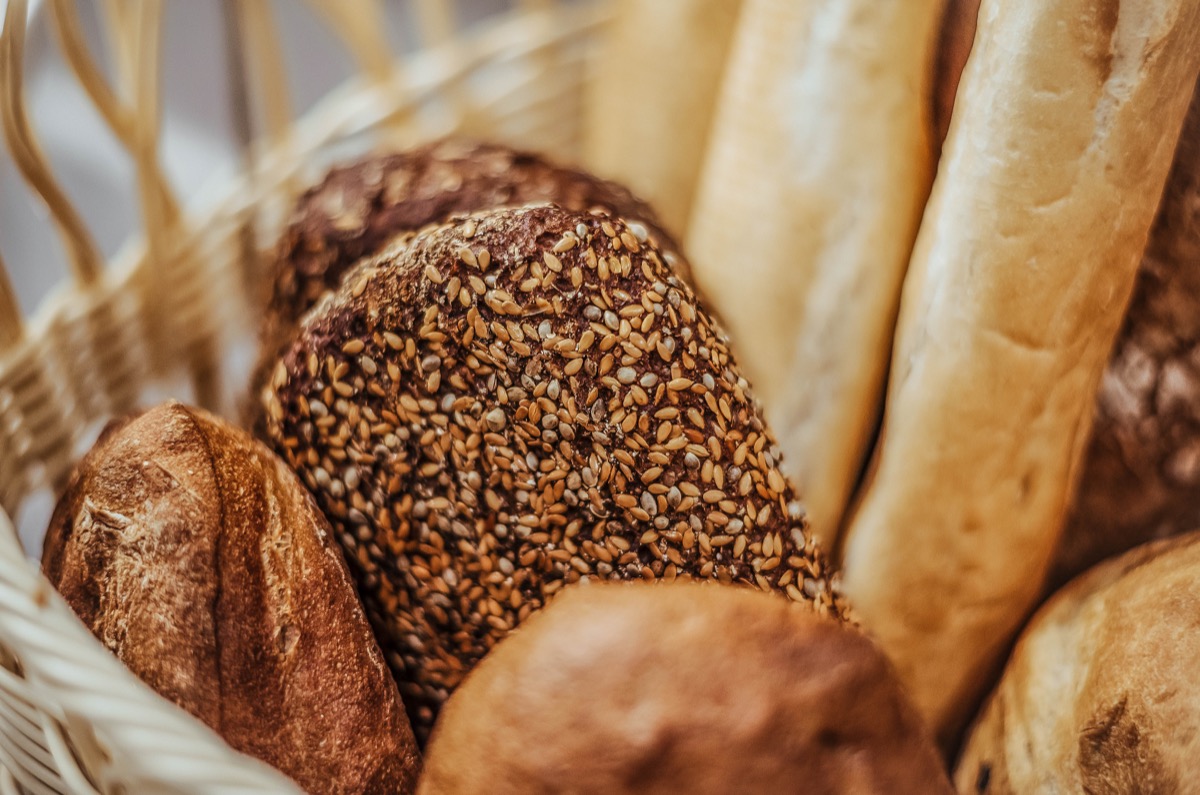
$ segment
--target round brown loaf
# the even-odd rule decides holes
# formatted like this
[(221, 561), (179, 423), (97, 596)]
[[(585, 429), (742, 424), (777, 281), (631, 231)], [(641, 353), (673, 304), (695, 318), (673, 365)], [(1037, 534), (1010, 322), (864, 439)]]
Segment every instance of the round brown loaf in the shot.
[(675, 242), (660, 226), (655, 212), (621, 185), (552, 163), (538, 155), (495, 144), (444, 139), (403, 152), (373, 155), (330, 171), (322, 181), (301, 196), (277, 249), (271, 275), (269, 299), (263, 333), (264, 355), (272, 360), (290, 339), (300, 318), (324, 293), (339, 286), (343, 274), (361, 258), (378, 253), (394, 236), (447, 220), (450, 216), (503, 206), (550, 201), (571, 210), (602, 208), (639, 223), (668, 250), (675, 251)]
[(78, 466), (54, 514), (45, 542), (43, 564), (48, 578), (94, 634), (148, 685), (213, 728), (234, 748), (273, 765), (311, 793), (412, 793), (420, 764), (415, 742), (396, 688), (355, 595), (353, 584), (328, 524), (294, 474), (266, 448), (242, 432), (201, 411), (170, 402), (112, 428)]
[(1200, 650), (1200, 534), (1149, 544), (1103, 564), (1071, 583), (1042, 608), (1025, 630), (1008, 663), (1002, 679), (973, 728), (955, 775), (958, 792), (973, 795), (1016, 795), (1020, 793), (1195, 793), (1200, 775), (1200, 682), (1194, 667)]
[(806, 533), (802, 506), (778, 469), (778, 448), (717, 327), (653, 242), (616, 217), (543, 206), (485, 212), (427, 232), (349, 273), (341, 289), (307, 316), (299, 336), (277, 368), (264, 395), (269, 437), (313, 491), (340, 534), (368, 609), (420, 736), (463, 675), (496, 643), (565, 584), (582, 578), (667, 580), (690, 577), (752, 583), (784, 593), (825, 613), (842, 612), (821, 556)]
[(938, 753), (883, 654), (858, 631), (816, 617), (780, 598), (738, 587), (677, 585), (572, 585), (553, 605), (495, 648), (448, 702), (432, 739), (420, 791), (424, 795), (575, 793), (579, 795), (640, 795), (804, 792), (819, 795), (838, 793), (951, 793)]

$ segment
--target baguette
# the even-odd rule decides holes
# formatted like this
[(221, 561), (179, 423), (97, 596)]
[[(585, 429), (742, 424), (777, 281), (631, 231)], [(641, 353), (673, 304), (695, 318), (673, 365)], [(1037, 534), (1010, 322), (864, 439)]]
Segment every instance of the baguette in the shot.
[(894, 658), (919, 707), (945, 742), (951, 741), (1037, 597), (1063, 524), (1091, 420), (1095, 391), (1126, 306), (1200, 65), (1200, 0), (984, 0), (975, 47), (966, 65), (936, 182), (904, 286), (882, 434), (872, 472), (845, 538), (845, 587), (868, 626)]
[(804, 496), (815, 534), (824, 546), (831, 547), (877, 423), (900, 287), (932, 178), (931, 110), (932, 66), (942, 0), (881, 4), (872, 0), (796, 3), (789, 0), (750, 0), (742, 16), (688, 238), (698, 281), (726, 324), (749, 377), (762, 399)]
[(585, 155), (591, 169), (624, 183), (653, 203), (671, 232), (682, 234), (690, 213), (697, 176), (707, 143), (713, 110), (742, 0), (617, 0), (613, 22), (597, 55), (595, 73), (589, 83), (586, 111), (588, 116)]

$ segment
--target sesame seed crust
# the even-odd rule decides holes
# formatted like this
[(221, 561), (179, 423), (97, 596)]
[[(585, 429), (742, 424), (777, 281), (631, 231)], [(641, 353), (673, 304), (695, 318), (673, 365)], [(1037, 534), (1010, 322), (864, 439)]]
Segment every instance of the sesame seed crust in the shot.
[(330, 171), (322, 181), (303, 194), (277, 247), (271, 278), (271, 291), (263, 334), (272, 354), (280, 349), (273, 343), (288, 338), (300, 318), (325, 292), (338, 288), (343, 274), (362, 258), (379, 253), (395, 235), (446, 221), (451, 216), (495, 207), (549, 201), (572, 210), (601, 208), (638, 222), (669, 251), (677, 250), (676, 244), (660, 226), (655, 211), (621, 185), (555, 164), (536, 154), (489, 143), (473, 142), (450, 138), (398, 153), (374, 155)]
[(340, 536), (368, 611), (419, 735), (424, 739), (443, 701), (482, 655), (565, 585), (583, 579), (710, 580), (778, 591), (826, 616), (848, 617), (823, 556), (807, 533), (802, 506), (778, 468), (780, 453), (720, 331), (644, 230), (600, 212), (579, 213), (548, 205), (478, 213), (422, 233), (348, 272), (341, 288), (313, 308), (263, 393), (269, 439), (315, 494)]

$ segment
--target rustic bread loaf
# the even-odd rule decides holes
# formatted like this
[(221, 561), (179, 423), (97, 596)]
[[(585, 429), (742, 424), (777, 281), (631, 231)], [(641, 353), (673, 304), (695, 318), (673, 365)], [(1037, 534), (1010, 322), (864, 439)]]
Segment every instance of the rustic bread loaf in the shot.
[(419, 737), (460, 679), (488, 650), (565, 584), (584, 578), (670, 580), (689, 577), (750, 583), (781, 592), (824, 613), (842, 612), (825, 564), (805, 530), (803, 507), (779, 470), (780, 453), (720, 331), (655, 244), (612, 215), (569, 212), (549, 205), (481, 213), (429, 231), (348, 273), (342, 287), (310, 313), (264, 393), (268, 437), (314, 493), (338, 532)]
[(963, 75), (937, 178), (904, 286), (882, 431), (872, 472), (845, 538), (845, 591), (899, 669), (917, 704), (944, 740), (950, 743), (1000, 663), (1008, 643), (1039, 597), (1071, 500), (1090, 426), (1096, 390), (1121, 323), (1200, 67), (1200, 0), (984, 0), (979, 11), (979, 34)]
[(1000, 683), (972, 729), (955, 775), (958, 791), (967, 795), (1024, 795), (1028, 793), (1192, 793), (1200, 791), (1200, 682), (1195, 671), (1200, 649), (1200, 535), (1194, 534), (1144, 546), (1103, 564), (1068, 585), (1040, 610), (1019, 639)]
[(44, 546), (45, 573), (92, 632), (148, 685), (212, 727), (234, 748), (272, 764), (311, 793), (392, 793), (413, 791), (419, 766), (415, 742), (397, 691), (355, 595), (347, 569), (327, 523), (293, 473), (257, 441), (208, 414), (170, 402), (111, 428), (79, 465), (54, 513)]
[(857, 630), (820, 619), (778, 597), (728, 585), (594, 585), (569, 587), (550, 607), (496, 647), (449, 700), (431, 742), (420, 790), (423, 795), (546, 795), (568, 791), (580, 795), (712, 795), (798, 792), (819, 795), (860, 793), (933, 795), (952, 791), (937, 750), (883, 654)]

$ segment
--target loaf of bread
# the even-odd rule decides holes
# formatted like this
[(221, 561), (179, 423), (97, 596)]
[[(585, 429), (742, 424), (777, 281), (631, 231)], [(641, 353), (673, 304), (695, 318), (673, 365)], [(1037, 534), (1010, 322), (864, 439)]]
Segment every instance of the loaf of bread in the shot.
[(932, 741), (882, 653), (858, 631), (818, 618), (778, 597), (727, 585), (574, 585), (518, 633), (499, 644), (448, 702), (430, 744), (421, 795), (547, 795), (569, 791), (578, 795), (711, 795), (801, 792), (822, 795), (837, 793), (950, 793), (951, 786)]
[(976, 43), (963, 74), (937, 178), (904, 286), (881, 436), (872, 471), (845, 539), (845, 589), (870, 630), (894, 659), (917, 704), (944, 741), (950, 742), (992, 676), (1016, 630), (1035, 604), (1066, 516), (1090, 426), (1096, 390), (1127, 303), (1200, 66), (1200, 0), (983, 0)]
[(942, 0), (809, 2), (791, 0), (747, 0), (724, 86), (687, 241), (699, 283), (729, 327), (734, 348), (766, 408), (807, 505), (814, 532), (826, 549), (834, 545), (847, 501), (857, 481), (877, 425), (901, 284), (933, 176), (931, 129), (932, 66)]
[(1200, 776), (1200, 679), (1196, 675), (1196, 661), (1200, 653), (1200, 534), (1149, 544), (1105, 563), (1071, 583), (1042, 608), (1020, 637), (1000, 682), (971, 731), (955, 775), (958, 791), (966, 795), (1022, 795), (1029, 793), (1195, 793)]
[(414, 791), (419, 764), (414, 738), (394, 683), (377, 646), (330, 528), (295, 475), (262, 445), (214, 417), (171, 402), (112, 427), (77, 468), (53, 516), (45, 542), (43, 564), (47, 576), (96, 637), (151, 687), (213, 728), (235, 749), (272, 764), (310, 793), (399, 793)]
[(606, 27), (592, 67), (586, 97), (585, 155), (588, 165), (598, 173), (620, 180), (654, 203), (671, 231), (682, 234), (688, 221), (701, 162), (708, 142), (713, 111), (743, 0), (619, 0), (613, 4), (612, 22)]
[[(678, 246), (661, 228), (653, 210), (621, 186), (547, 161), (541, 156), (495, 144), (444, 139), (403, 152), (377, 155), (331, 170), (320, 183), (302, 194), (274, 255), (263, 332), (263, 363), (255, 387), (262, 386), (280, 350), (290, 342), (300, 318), (324, 293), (339, 286), (344, 273), (362, 258), (379, 252), (394, 236), (443, 221), (453, 214), (547, 200), (571, 210), (606, 209), (641, 225), (666, 251), (674, 252)], [(677, 260), (676, 268), (685, 269), (687, 264)]]
[(301, 475), (338, 531), (384, 651), (395, 672), (419, 738), (429, 728), (442, 702), (482, 655), (564, 586), (583, 578), (670, 580), (690, 577), (751, 584), (780, 592), (825, 614), (843, 612), (824, 561), (806, 532), (802, 505), (779, 470), (780, 453), (720, 331), (655, 243), (620, 218), (545, 206), (483, 212), (431, 230), (348, 273), (342, 287), (310, 312), (264, 393), (268, 434), (275, 448)]

